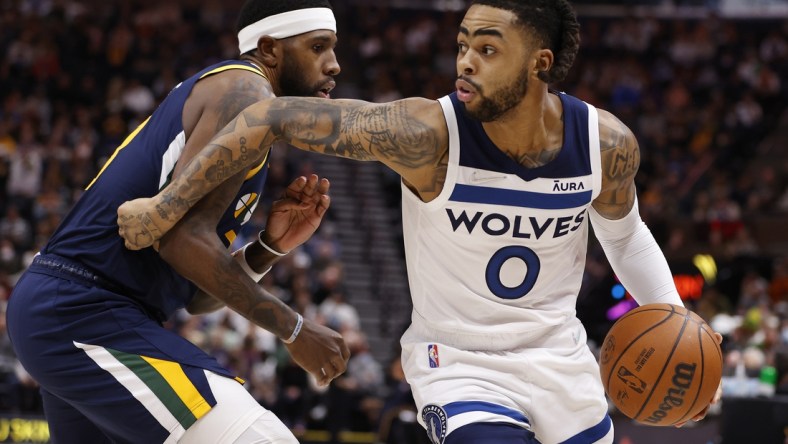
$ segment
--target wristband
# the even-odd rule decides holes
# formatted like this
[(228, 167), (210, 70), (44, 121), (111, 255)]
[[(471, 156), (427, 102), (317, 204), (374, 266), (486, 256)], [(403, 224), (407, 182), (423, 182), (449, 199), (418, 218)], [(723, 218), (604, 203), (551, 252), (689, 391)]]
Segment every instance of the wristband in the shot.
[(258, 234), (258, 240), (260, 244), (260, 245), (273, 254), (280, 257), (286, 256), (287, 252), (280, 252), (274, 249), (265, 243), (262, 239), (262, 235), (264, 231), (260, 231)]
[(250, 243), (242, 247), (240, 251), (233, 255), (235, 259), (247, 275), (256, 282), (260, 282), (264, 275), (271, 270), (270, 265), (264, 272), (260, 273), (253, 270), (248, 264), (245, 257), (245, 253), (247, 248), (252, 244)]
[(303, 325), (303, 316), (299, 313), (297, 313), (297, 321), (294, 330), (289, 338), (285, 340), (282, 341), (287, 344), (291, 344), (294, 342), (301, 330)]

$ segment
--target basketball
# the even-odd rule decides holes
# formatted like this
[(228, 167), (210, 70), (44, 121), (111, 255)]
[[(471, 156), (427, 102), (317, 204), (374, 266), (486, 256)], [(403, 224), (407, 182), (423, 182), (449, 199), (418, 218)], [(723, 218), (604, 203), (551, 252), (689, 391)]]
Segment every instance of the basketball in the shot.
[(642, 424), (657, 426), (670, 426), (690, 419), (699, 413), (710, 403), (720, 383), (722, 374), (722, 354), (713, 331), (701, 317), (684, 307), (668, 304), (646, 304), (628, 312), (611, 327), (603, 343), (600, 355), (600, 373), (606, 393), (616, 407), (625, 415)]

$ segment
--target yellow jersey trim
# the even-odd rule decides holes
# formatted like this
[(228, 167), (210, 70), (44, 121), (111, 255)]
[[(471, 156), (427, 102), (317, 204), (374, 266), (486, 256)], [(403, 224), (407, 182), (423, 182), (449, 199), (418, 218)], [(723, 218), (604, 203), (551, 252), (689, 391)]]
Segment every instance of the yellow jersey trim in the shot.
[(220, 67), (214, 69), (203, 74), (199, 79), (202, 79), (208, 76), (232, 69), (237, 69), (246, 70), (252, 72), (261, 76), (270, 82), (270, 81), (267, 77), (260, 69), (238, 64), (234, 64), (230, 65), (227, 65)]
[(147, 124), (151, 117), (149, 116), (131, 133), (127, 137), (121, 144), (114, 152), (111, 157), (107, 160), (99, 172), (85, 189), (88, 190), (96, 181), (109, 165), (115, 158), (121, 149), (122, 149), (128, 145), (144, 127)]

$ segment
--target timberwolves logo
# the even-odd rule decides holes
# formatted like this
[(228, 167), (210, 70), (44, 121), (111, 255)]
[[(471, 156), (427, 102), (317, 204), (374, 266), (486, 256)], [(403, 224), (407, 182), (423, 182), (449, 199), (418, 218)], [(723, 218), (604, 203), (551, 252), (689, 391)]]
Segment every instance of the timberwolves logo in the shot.
[(235, 205), (234, 217), (239, 221), (241, 225), (246, 224), (249, 220), (259, 201), (257, 193), (250, 193), (242, 196)]
[(432, 444), (442, 444), (447, 432), (447, 417), (446, 413), (441, 406), (430, 404), (423, 408), (422, 413), (422, 419), (426, 427), (428, 435), (430, 437)]

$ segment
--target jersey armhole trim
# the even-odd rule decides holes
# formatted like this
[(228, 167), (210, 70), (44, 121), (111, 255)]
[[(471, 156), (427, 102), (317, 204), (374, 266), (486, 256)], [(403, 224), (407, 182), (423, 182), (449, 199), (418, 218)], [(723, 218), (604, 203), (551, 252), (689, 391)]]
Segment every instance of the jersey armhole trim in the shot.
[(593, 191), (591, 199), (592, 203), (598, 197), (601, 192), (602, 184), (602, 177), (601, 154), (599, 131), (598, 112), (594, 106), (587, 103), (588, 111), (589, 145), (589, 152), (592, 176)]
[(448, 145), (449, 157), (444, 185), (439, 195), (429, 202), (424, 202), (405, 185), (404, 181), (401, 180), (402, 195), (403, 199), (413, 200), (417, 202), (427, 209), (441, 208), (448, 200), (454, 189), (458, 169), (460, 153), (460, 146), (459, 131), (455, 111), (453, 105), (449, 96), (445, 96), (437, 100), (441, 106), (449, 137)]
[(225, 71), (229, 70), (236, 69), (244, 70), (252, 72), (266, 79), (270, 84), (270, 81), (264, 73), (260, 69), (242, 64), (231, 64), (216, 68), (201, 75), (198, 80), (200, 80), (206, 77)]

